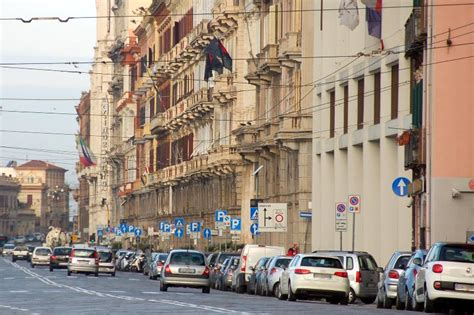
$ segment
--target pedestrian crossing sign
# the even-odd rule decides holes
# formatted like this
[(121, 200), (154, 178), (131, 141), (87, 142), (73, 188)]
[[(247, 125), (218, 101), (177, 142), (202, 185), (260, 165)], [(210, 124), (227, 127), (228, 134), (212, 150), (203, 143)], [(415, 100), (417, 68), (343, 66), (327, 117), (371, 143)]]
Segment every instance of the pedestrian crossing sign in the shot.
[(250, 219), (253, 221), (258, 221), (258, 207), (251, 207), (250, 210)]
[(185, 223), (185, 222), (184, 218), (175, 218), (174, 223), (174, 224), (176, 228), (180, 228), (184, 227)]

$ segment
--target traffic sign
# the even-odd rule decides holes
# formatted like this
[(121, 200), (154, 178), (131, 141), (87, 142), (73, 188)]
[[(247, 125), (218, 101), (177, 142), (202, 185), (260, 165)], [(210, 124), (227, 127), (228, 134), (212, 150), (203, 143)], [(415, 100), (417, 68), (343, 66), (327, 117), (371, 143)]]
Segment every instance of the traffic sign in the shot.
[(231, 225), (231, 219), (230, 215), (226, 215), (224, 218), (224, 222), (226, 227), (230, 227)]
[(216, 210), (215, 213), (215, 221), (218, 222), (223, 222), (225, 217), (226, 215), (227, 217), (227, 210)]
[(231, 234), (240, 234), (241, 232), (241, 219), (239, 218), (233, 218), (232, 220), (231, 218), (231, 223), (230, 227), (231, 231)]
[(121, 230), (119, 229), (117, 229), (115, 233), (117, 237), (118, 236), (122, 236), (123, 234)]
[(171, 224), (167, 223), (169, 222), (163, 221), (161, 222), (160, 223), (160, 230), (166, 233), (170, 233), (171, 231)]
[(181, 228), (185, 226), (185, 222), (184, 218), (175, 218), (174, 220), (174, 224), (176, 228)]
[(140, 237), (142, 234), (142, 230), (140, 228), (136, 228), (134, 232), (135, 236)]
[(225, 222), (223, 221), (221, 222), (215, 222), (215, 228), (219, 230), (225, 230), (227, 227)]
[(392, 183), (392, 190), (395, 194), (396, 195), (401, 197), (406, 196), (407, 196), (408, 192), (408, 185), (410, 184), (410, 180), (408, 178), (402, 177), (397, 177)]
[(287, 232), (287, 203), (258, 203), (258, 224), (260, 232)]
[(99, 237), (103, 237), (103, 230), (102, 229), (98, 229), (97, 232), (97, 236)]
[(205, 239), (210, 240), (211, 238), (212, 233), (210, 229), (208, 228), (207, 228), (203, 230), (203, 235)]
[(176, 229), (174, 233), (175, 236), (180, 239), (181, 238), (183, 237), (184, 233), (183, 228), (176, 228)]
[(343, 232), (347, 231), (347, 220), (336, 220), (336, 224), (335, 226), (336, 232)]
[(335, 212), (336, 216), (336, 220), (346, 220), (347, 218), (347, 207), (345, 203), (343, 202), (336, 202), (336, 206), (335, 207), (336, 211)]
[(312, 218), (312, 212), (308, 211), (300, 211), (299, 214), (300, 217), (303, 218), (310, 218), (308, 219)]
[(259, 229), (259, 225), (257, 223), (253, 223), (250, 227), (250, 231), (252, 235), (258, 235), (260, 233)]
[(349, 195), (348, 199), (349, 201), (349, 205), (348, 212), (351, 213), (360, 213), (360, 202), (361, 204), (360, 196), (358, 195)]
[(122, 233), (126, 233), (128, 232), (128, 228), (127, 224), (123, 223), (120, 225), (120, 229)]
[(129, 233), (133, 233), (135, 231), (135, 227), (133, 225), (129, 225), (131, 226), (128, 226), (128, 231)]
[(199, 222), (191, 222), (190, 225), (190, 231), (193, 232), (200, 232), (201, 228), (201, 223)]
[(254, 221), (258, 221), (258, 207), (251, 207), (250, 210), (250, 220)]

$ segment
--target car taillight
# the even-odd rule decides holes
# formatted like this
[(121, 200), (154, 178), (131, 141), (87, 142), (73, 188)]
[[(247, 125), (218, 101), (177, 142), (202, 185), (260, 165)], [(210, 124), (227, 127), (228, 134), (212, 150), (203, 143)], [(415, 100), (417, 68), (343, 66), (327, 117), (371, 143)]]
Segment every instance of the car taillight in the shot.
[(76, 251), (72, 250), (69, 256), (71, 258), (74, 256), (75, 252)]
[(51, 260), (56, 260), (57, 258), (57, 257), (53, 255), (52, 257), (51, 255)]
[(432, 271), (435, 273), (442, 273), (443, 271), (443, 266), (440, 264), (434, 264), (432, 268)]
[(272, 274), (276, 272), (278, 270), (274, 267), (270, 270), (270, 274)]
[(165, 270), (165, 274), (171, 274), (172, 273), (169, 265), (166, 265)]
[(417, 269), (413, 269), (413, 276), (416, 277), (417, 273)]
[(242, 258), (241, 271), (244, 272), (245, 272), (247, 259), (247, 256), (243, 256)]
[(343, 271), (337, 271), (339, 272), (335, 272), (334, 275), (340, 277), (344, 278), (348, 278), (348, 276), (347, 272)]
[(397, 271), (394, 270), (390, 270), (388, 274), (388, 277), (391, 279), (399, 279), (399, 275)]
[(155, 264), (159, 267), (163, 266), (163, 263), (159, 261)]
[(210, 272), (209, 268), (206, 266), (202, 274), (203, 276), (208, 277), (209, 276), (209, 272)]
[(433, 285), (436, 290), (440, 290), (441, 288), (441, 282), (437, 281), (435, 281)]
[(356, 274), (356, 282), (358, 283), (362, 282), (362, 279), (360, 271), (357, 271)]
[(295, 274), (307, 274), (311, 273), (311, 271), (307, 269), (304, 269), (299, 268), (295, 269)]
[(69, 257), (69, 261), (68, 259), (69, 263), (72, 263), (72, 257)]

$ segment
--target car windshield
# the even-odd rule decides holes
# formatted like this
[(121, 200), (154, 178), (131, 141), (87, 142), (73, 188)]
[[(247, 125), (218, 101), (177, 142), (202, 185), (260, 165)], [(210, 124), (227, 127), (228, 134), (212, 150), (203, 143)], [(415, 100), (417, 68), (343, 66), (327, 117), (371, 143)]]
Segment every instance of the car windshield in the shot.
[(100, 251), (99, 254), (100, 258), (99, 256), (101, 262), (111, 262), (113, 257), (113, 256), (112, 252), (108, 251)]
[(80, 249), (76, 249), (74, 252), (74, 257), (92, 258), (95, 258), (95, 252), (94, 250)]
[(342, 270), (342, 265), (338, 258), (315, 257), (304, 257), (301, 262), (301, 266), (312, 267), (337, 268)]
[(366, 255), (362, 255), (364, 256), (358, 256), (359, 266), (360, 264), (360, 270), (365, 271), (376, 271), (377, 269), (377, 265), (375, 261), (372, 257), (373, 256)]
[(160, 261), (164, 261), (168, 258), (168, 254), (161, 254), (158, 256), (158, 260)]
[(46, 256), (52, 253), (51, 252), (49, 249), (45, 248), (40, 248), (36, 249), (36, 250), (35, 254), (39, 256)]
[(440, 255), (440, 261), (448, 261), (457, 262), (470, 263), (474, 263), (474, 246), (465, 245), (467, 246), (445, 246), (441, 248)]
[(19, 251), (26, 251), (29, 249), (25, 246), (18, 246), (14, 248), (16, 249), (14, 250)]
[(170, 264), (175, 265), (186, 265), (201, 266), (205, 266), (206, 264), (204, 255), (203, 255), (199, 253), (187, 252), (176, 252), (178, 253), (173, 253), (170, 260)]
[(394, 266), (394, 269), (406, 269), (409, 259), (410, 261), (411, 256), (400, 256)]
[(230, 253), (222, 253), (219, 257), (218, 262), (219, 264), (223, 264), (226, 259), (232, 256), (234, 256), (234, 254)]
[(53, 255), (56, 255), (61, 256), (61, 255), (65, 256), (69, 256), (72, 250), (71, 248), (55, 248), (53, 252)]
[(282, 269), (287, 268), (291, 260), (292, 259), (281, 258), (283, 259), (277, 259), (277, 261), (275, 263), (275, 267), (282, 268)]
[(12, 244), (5, 244), (4, 247), (4, 249), (13, 249), (16, 247)]

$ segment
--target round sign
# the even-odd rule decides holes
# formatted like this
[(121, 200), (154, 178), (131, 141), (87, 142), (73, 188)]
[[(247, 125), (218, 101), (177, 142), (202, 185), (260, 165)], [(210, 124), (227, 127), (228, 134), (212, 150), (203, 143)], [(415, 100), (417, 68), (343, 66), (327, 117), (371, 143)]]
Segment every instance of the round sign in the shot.
[(469, 185), (469, 189), (474, 191), (474, 179), (471, 179), (469, 182), (468, 187)]
[(281, 223), (284, 219), (283, 215), (279, 214), (275, 216), (275, 218), (276, 222)]
[(337, 207), (337, 211), (342, 213), (345, 212), (346, 208), (346, 206), (342, 203), (340, 204), (338, 204)]
[(359, 198), (355, 196), (352, 196), (350, 199), (351, 206), (352, 205), (357, 205), (359, 202)]
[(472, 234), (469, 238), (470, 242), (473, 242), (474, 244), (474, 234)]

